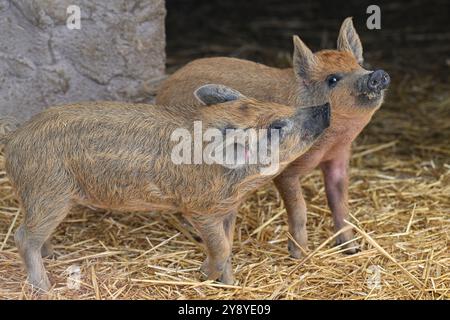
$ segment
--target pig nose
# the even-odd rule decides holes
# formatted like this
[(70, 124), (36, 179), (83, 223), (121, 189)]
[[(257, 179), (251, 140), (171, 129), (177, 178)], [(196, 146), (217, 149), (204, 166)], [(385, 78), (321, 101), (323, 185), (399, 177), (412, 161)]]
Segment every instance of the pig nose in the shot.
[(369, 75), (369, 77), (367, 85), (368, 89), (372, 91), (379, 91), (387, 88), (390, 82), (390, 78), (388, 74), (388, 73), (383, 70), (376, 70)]
[(305, 107), (301, 108), (301, 112), (306, 115), (305, 121), (303, 124), (303, 128), (306, 133), (312, 138), (317, 138), (325, 129), (329, 127), (330, 123), (331, 112), (330, 109), (330, 105), (331, 104), (327, 103), (319, 106), (309, 107)]

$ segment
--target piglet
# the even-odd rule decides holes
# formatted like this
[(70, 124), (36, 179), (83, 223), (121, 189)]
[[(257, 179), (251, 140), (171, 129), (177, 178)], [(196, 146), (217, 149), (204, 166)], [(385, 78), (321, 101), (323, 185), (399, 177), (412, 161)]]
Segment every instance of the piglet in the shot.
[[(303, 108), (253, 100), (228, 87), (210, 84), (198, 88), (194, 94), (203, 107), (185, 107), (181, 111), (172, 107), (118, 102), (89, 102), (50, 108), (37, 115), (16, 130), (1, 137), (4, 148), (6, 170), (24, 213), (24, 220), (15, 233), (15, 241), (28, 273), (28, 280), (34, 286), (47, 291), (51, 286), (41, 256), (51, 254), (50, 236), (75, 204), (122, 211), (179, 210), (199, 233), (206, 247), (207, 258), (202, 268), (209, 279), (232, 283), (231, 251), (236, 209), (248, 193), (268, 182), (307, 150), (330, 124), (330, 105)], [(267, 171), (267, 163), (248, 161), (259, 157), (260, 151), (269, 146), (267, 154), (278, 154), (276, 166)], [(250, 139), (229, 138), (229, 131), (245, 134), (251, 131), (265, 132), (250, 144)], [(230, 161), (221, 161), (220, 154), (236, 151)], [(204, 137), (209, 129), (209, 140)], [(199, 135), (203, 139), (197, 144)], [(194, 153), (201, 149), (200, 155)]]

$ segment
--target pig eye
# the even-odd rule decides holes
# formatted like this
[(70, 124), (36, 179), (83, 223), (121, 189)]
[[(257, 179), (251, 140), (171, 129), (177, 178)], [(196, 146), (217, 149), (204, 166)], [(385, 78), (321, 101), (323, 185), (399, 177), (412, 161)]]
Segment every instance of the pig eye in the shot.
[(287, 125), (285, 121), (276, 121), (271, 124), (269, 129), (280, 130), (281, 130)]
[(334, 88), (336, 86), (338, 82), (341, 78), (340, 76), (333, 74), (331, 75), (329, 75), (326, 80), (327, 83), (330, 88)]
[(221, 130), (222, 133), (225, 137), (227, 130), (236, 130), (237, 128), (235, 126), (231, 125), (227, 124), (229, 125), (225, 125)]
[(292, 121), (285, 119), (287, 120), (277, 120), (275, 121), (269, 126), (268, 131), (269, 137), (271, 134), (271, 130), (277, 130), (281, 139), (283, 137), (292, 129), (293, 126)]

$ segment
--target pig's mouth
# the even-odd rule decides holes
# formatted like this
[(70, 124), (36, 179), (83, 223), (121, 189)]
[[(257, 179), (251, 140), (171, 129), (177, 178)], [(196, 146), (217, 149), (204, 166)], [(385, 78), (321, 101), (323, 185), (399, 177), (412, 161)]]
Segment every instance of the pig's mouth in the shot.
[(367, 92), (363, 93), (363, 96), (369, 100), (373, 100), (378, 99), (381, 97), (381, 91), (377, 91), (379, 92)]
[(362, 92), (362, 93), (358, 95), (359, 100), (364, 104), (369, 105), (377, 104), (383, 98), (385, 90), (380, 90), (378, 91), (370, 91)]

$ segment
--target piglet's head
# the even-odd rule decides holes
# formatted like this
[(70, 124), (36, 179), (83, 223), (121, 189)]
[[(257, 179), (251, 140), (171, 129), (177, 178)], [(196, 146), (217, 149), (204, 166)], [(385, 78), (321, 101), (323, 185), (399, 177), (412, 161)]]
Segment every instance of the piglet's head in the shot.
[(329, 125), (330, 117), (330, 108), (328, 103), (315, 107), (296, 107), (259, 101), (245, 96), (236, 90), (222, 85), (208, 84), (197, 89), (193, 95), (206, 106), (200, 109), (204, 123), (203, 129), (214, 128), (221, 132), (223, 136), (223, 144), (219, 146), (219, 151), (226, 153), (230, 151), (234, 151), (236, 163), (241, 164), (228, 167), (234, 169), (248, 165), (250, 160), (258, 159), (256, 165), (261, 164), (260, 156), (265, 153), (269, 156), (274, 153), (278, 153), (280, 163), (289, 163), (307, 151), (316, 140)]
[(313, 105), (325, 101), (330, 101), (334, 116), (343, 116), (349, 118), (361, 116), (371, 116), (375, 110), (379, 108), (382, 103), (385, 91), (389, 87), (390, 79), (388, 73), (380, 69), (371, 71), (363, 68), (363, 48), (359, 37), (353, 25), (351, 18), (346, 18), (342, 24), (337, 42), (337, 50), (324, 50), (313, 53), (298, 36), (294, 36), (294, 51), (293, 60), (294, 70), (298, 83), (298, 92), (297, 103)]

